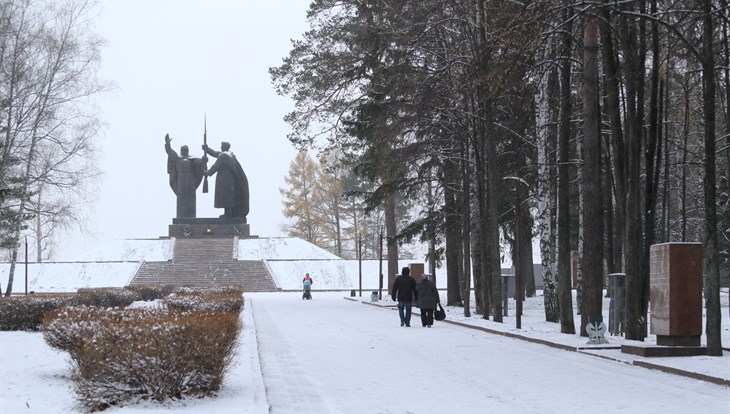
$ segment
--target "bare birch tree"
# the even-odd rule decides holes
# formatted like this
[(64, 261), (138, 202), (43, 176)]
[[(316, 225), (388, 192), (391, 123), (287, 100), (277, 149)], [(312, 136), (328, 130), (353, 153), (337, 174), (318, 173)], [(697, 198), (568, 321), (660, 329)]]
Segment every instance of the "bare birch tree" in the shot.
[[(68, 207), (67, 214), (57, 216), (61, 223), (80, 218), (78, 199), (87, 199), (89, 187), (98, 175), (95, 163), (97, 157), (95, 141), (100, 126), (92, 97), (108, 89), (109, 85), (99, 81), (96, 76), (102, 42), (96, 36), (92, 26), (97, 4), (92, 1), (72, 0), (61, 3), (41, 1), (21, 0), (3, 3), (3, 18), (7, 25), (2, 33), (0, 90), (5, 98), (0, 123), (3, 127), (3, 157), (0, 163), (0, 183), (13, 175), (21, 177), (22, 195), (13, 209), (24, 217), (9, 231), (16, 244), (10, 251), (11, 263), (5, 296), (12, 294), (13, 277), (18, 254), (17, 242), (29, 219), (36, 214), (47, 215), (60, 205)], [(35, 234), (47, 235), (47, 231), (37, 225), (44, 221), (36, 221)], [(12, 165), (8, 162), (14, 158), (23, 160), (22, 164)], [(40, 203), (33, 203), (34, 197), (41, 192)]]

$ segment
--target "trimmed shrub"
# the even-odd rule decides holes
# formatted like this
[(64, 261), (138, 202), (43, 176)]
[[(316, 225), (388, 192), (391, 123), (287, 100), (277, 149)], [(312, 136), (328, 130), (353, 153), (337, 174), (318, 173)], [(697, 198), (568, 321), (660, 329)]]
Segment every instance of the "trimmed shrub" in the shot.
[(46, 313), (43, 319), (43, 333), (44, 339), (48, 345), (59, 350), (68, 352), (75, 364), (78, 359), (78, 354), (82, 347), (85, 339), (90, 338), (99, 326), (112, 319), (118, 324), (125, 314), (116, 310), (110, 310), (96, 307), (76, 306), (63, 307)]
[(0, 331), (15, 331), (19, 330), (36, 331), (41, 329), (44, 314), (55, 309), (63, 307), (71, 303), (74, 296), (70, 294), (32, 294), (34, 295), (5, 297), (0, 299)]
[(240, 327), (239, 314), (224, 312), (202, 312), (176, 311), (154, 308), (114, 309), (82, 308), (66, 308), (48, 316), (45, 322), (44, 338), (52, 347), (68, 351), (74, 364), (73, 378), (75, 382), (78, 401), (92, 411), (132, 403), (138, 400), (161, 400), (186, 396), (203, 396), (212, 394), (219, 389), (226, 369), (230, 366)]
[(174, 295), (164, 298), (162, 302), (165, 307), (172, 310), (184, 310), (204, 312), (229, 312), (239, 314), (243, 308), (244, 303), (243, 296), (239, 294), (199, 294), (195, 295), (188, 295), (178, 296)]
[(131, 285), (124, 287), (133, 292), (137, 295), (137, 300), (147, 301), (151, 301), (164, 298), (171, 294), (174, 291), (175, 287), (171, 285)]
[(77, 290), (75, 305), (93, 306), (106, 308), (107, 307), (125, 307), (138, 299), (137, 294), (133, 291), (123, 288), (115, 288), (109, 287), (107, 288), (82, 288)]
[(225, 286), (217, 286), (195, 287), (179, 287), (175, 289), (173, 293), (178, 296), (189, 295), (211, 294), (230, 295), (241, 295), (244, 293), (244, 289), (242, 285), (229, 285)]

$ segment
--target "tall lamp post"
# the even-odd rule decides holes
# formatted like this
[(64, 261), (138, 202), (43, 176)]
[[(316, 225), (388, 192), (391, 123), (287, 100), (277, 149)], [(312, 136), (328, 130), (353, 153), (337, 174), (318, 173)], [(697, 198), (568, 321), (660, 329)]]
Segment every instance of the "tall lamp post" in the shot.
[(25, 295), (29, 294), (28, 293), (28, 245), (27, 236), (25, 236)]
[(380, 228), (379, 241), (379, 300), (382, 300), (383, 278), (383, 269), (382, 271), (383, 265), (383, 227), (381, 224)]
[(515, 266), (516, 304), (516, 329), (521, 329), (522, 303), (522, 295), (523, 291), (522, 287), (521, 244), (520, 236), (521, 228), (521, 210), (520, 187), (516, 185), (515, 192)]
[(362, 248), (361, 250), (362, 244), (362, 238), (361, 234), (358, 235), (357, 244), (357, 250), (359, 266), (359, 296), (362, 297)]

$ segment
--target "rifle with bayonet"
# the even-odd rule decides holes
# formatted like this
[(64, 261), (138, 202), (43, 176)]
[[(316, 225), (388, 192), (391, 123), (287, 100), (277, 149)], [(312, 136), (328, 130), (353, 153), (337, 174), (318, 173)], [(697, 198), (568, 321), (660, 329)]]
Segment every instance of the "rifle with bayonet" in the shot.
[[(205, 114), (204, 117), (204, 147), (207, 148), (207, 118)], [(203, 188), (202, 191), (204, 193), (208, 193), (208, 177), (206, 173), (204, 176)], [(203, 168), (206, 172), (207, 170), (207, 153), (204, 152), (203, 159)]]

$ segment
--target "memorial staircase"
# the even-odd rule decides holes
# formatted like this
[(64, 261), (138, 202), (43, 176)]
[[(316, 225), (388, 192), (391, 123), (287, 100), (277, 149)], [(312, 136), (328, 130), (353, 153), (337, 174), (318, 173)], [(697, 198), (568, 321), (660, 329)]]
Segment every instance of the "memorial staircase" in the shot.
[(262, 260), (237, 260), (238, 238), (174, 238), (172, 259), (164, 262), (144, 261), (129, 285), (166, 285), (196, 287), (235, 285), (243, 285), (246, 292), (266, 291), (275, 291), (279, 290)]

